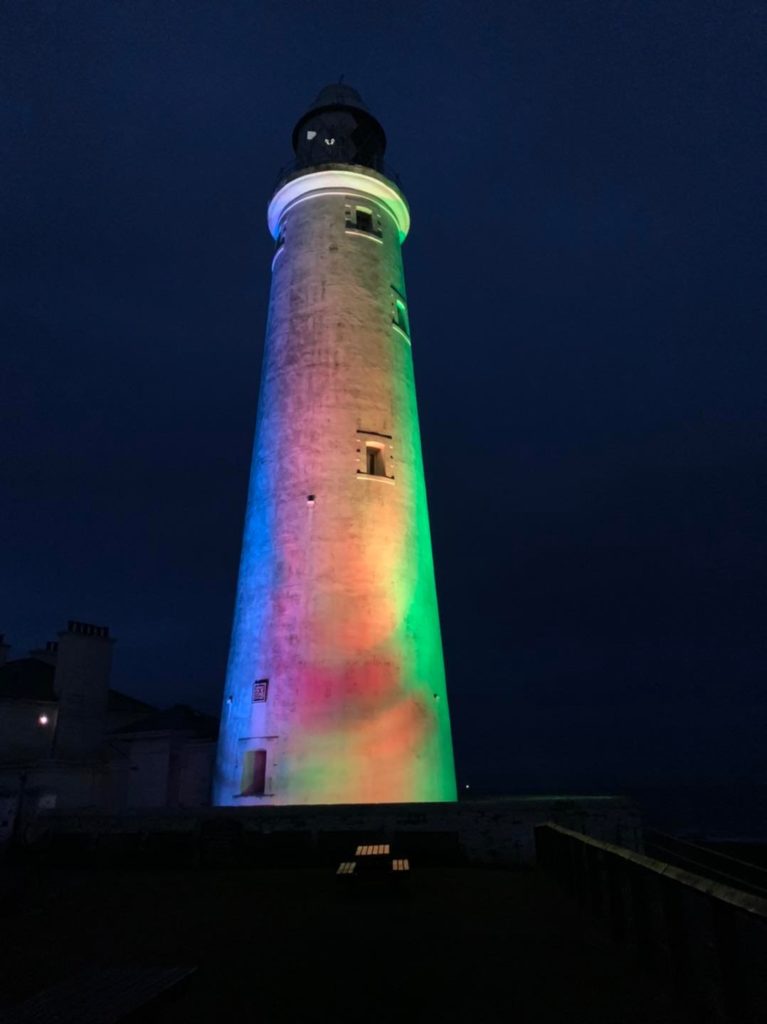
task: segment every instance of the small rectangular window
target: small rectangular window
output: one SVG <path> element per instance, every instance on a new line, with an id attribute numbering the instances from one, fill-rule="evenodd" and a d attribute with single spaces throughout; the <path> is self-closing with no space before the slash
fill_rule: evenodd
<path id="1" fill-rule="evenodd" d="M 260 679 L 253 682 L 252 698 L 252 702 L 264 702 L 267 700 L 268 692 L 268 679 Z"/>
<path id="2" fill-rule="evenodd" d="M 263 795 L 265 791 L 266 771 L 266 750 L 248 750 L 244 754 L 240 796 L 250 796 Z"/>
<path id="3" fill-rule="evenodd" d="M 356 207 L 356 226 L 358 230 L 373 233 L 374 228 L 372 212 L 362 208 Z"/>
<path id="4" fill-rule="evenodd" d="M 359 480 L 368 480 L 372 478 L 392 484 L 395 482 L 392 436 L 378 431 L 372 431 L 358 428 L 357 435 L 356 461 L 357 465 L 356 473 Z"/>
<path id="5" fill-rule="evenodd" d="M 379 243 L 383 242 L 382 231 L 382 223 L 380 215 L 368 208 L 345 204 L 345 229 L 353 234 L 362 234 Z"/>
<path id="6" fill-rule="evenodd" d="M 366 474 L 373 476 L 386 476 L 383 446 L 370 442 L 366 442 Z"/>

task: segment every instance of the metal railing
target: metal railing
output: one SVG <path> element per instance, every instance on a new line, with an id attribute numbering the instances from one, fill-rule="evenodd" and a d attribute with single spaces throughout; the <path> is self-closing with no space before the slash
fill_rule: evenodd
<path id="1" fill-rule="evenodd" d="M 757 865 L 753 865 L 713 849 L 654 830 L 644 830 L 645 852 L 650 856 L 706 877 L 725 885 L 734 887 L 767 899 L 767 870 Z"/>
<path id="2" fill-rule="evenodd" d="M 609 930 L 614 940 L 628 946 L 645 965 L 663 976 L 676 992 L 691 1021 L 736 1024 L 756 1024 L 763 1021 L 767 999 L 767 899 L 663 861 L 547 823 L 535 829 L 537 863 L 554 877 Z"/>

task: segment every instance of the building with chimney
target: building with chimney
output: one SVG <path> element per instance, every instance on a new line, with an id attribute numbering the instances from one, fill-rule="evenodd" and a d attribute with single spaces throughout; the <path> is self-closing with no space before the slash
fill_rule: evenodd
<path id="1" fill-rule="evenodd" d="M 19 659 L 8 660 L 9 645 L 0 641 L 0 838 L 7 833 L 19 808 L 27 816 L 39 810 L 91 809 L 125 811 L 151 807 L 193 807 L 208 804 L 217 730 L 217 719 L 181 705 L 164 711 L 109 686 L 114 642 L 107 627 L 72 620 L 55 640 Z"/>

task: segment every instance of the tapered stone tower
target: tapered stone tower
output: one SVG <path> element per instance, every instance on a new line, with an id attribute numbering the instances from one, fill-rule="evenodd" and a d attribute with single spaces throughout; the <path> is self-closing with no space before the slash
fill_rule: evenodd
<path id="1" fill-rule="evenodd" d="M 276 243 L 255 443 L 216 772 L 215 803 L 224 805 L 373 803 L 455 800 L 454 768 L 414 380 L 410 330 L 401 249 L 411 223 L 406 199 L 384 168 L 385 133 L 352 88 L 338 84 L 324 89 L 293 131 L 295 162 L 279 183 L 268 207 L 268 224 Z"/>

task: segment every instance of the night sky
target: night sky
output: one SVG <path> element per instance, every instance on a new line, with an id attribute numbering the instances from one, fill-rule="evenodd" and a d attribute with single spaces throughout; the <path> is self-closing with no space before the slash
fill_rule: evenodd
<path id="1" fill-rule="evenodd" d="M 113 685 L 159 704 L 182 702 L 217 711 L 224 676 L 255 418 L 272 249 L 264 212 L 280 166 L 291 160 L 290 130 L 320 88 L 343 73 L 387 128 L 389 163 L 400 173 L 414 216 L 405 254 L 420 410 L 459 780 L 481 790 L 618 790 L 652 784 L 767 782 L 765 660 L 765 214 L 767 7 L 761 3 L 659 0 L 399 3 L 158 0 L 7 0 L 0 8 L 2 251 L 2 603 L 0 621 L 18 657 L 75 618 L 110 626 L 117 639 Z"/>

